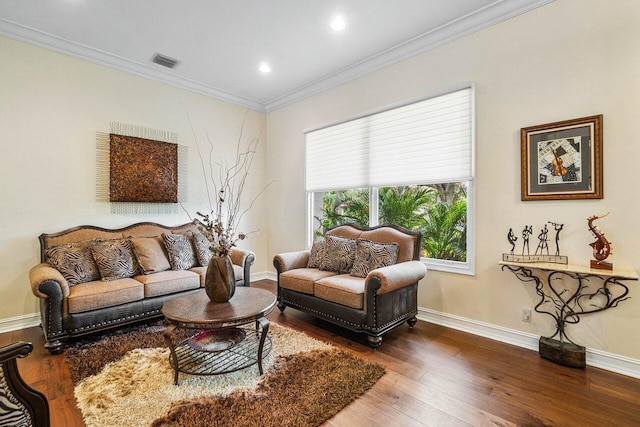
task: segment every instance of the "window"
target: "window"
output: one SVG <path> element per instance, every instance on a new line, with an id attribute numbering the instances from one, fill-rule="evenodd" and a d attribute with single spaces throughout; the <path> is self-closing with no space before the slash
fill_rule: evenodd
<path id="1" fill-rule="evenodd" d="M 423 233 L 422 255 L 429 268 L 473 274 L 473 210 L 474 206 L 473 145 L 473 87 L 465 88 L 401 106 L 366 115 L 352 120 L 306 132 L 306 187 L 309 204 L 309 240 L 340 223 L 352 222 L 365 226 L 373 226 L 384 223 L 395 223 Z"/>

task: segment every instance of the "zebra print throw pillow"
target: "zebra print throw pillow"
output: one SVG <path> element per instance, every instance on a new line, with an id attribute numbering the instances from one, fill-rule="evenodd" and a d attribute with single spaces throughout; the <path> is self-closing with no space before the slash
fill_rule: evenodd
<path id="1" fill-rule="evenodd" d="M 310 254 L 307 266 L 309 268 L 320 268 L 323 256 L 325 252 L 325 244 L 324 240 L 318 240 L 314 242 L 310 252 Z"/>
<path id="2" fill-rule="evenodd" d="M 162 236 L 169 258 L 170 265 L 172 270 L 187 270 L 197 265 L 197 260 L 190 240 L 186 235 L 180 234 L 169 234 L 163 233 Z"/>
<path id="3" fill-rule="evenodd" d="M 133 254 L 133 244 L 127 239 L 116 239 L 112 240 L 94 241 L 91 248 L 91 251 L 103 281 L 109 281 L 131 277 L 140 273 L 140 267 Z"/>
<path id="4" fill-rule="evenodd" d="M 342 274 L 349 273 L 353 265 L 356 249 L 356 240 L 328 234 L 325 237 L 325 252 L 320 267 L 321 270 L 333 271 Z"/>
<path id="5" fill-rule="evenodd" d="M 45 255 L 48 262 L 61 273 L 70 286 L 100 279 L 100 273 L 91 253 L 91 241 L 82 241 L 53 247 L 46 250 Z"/>
<path id="6" fill-rule="evenodd" d="M 211 248 L 211 243 L 202 233 L 198 232 L 193 232 L 192 236 L 193 240 L 193 245 L 195 249 L 195 253 L 200 266 L 208 266 L 209 263 L 213 255 Z"/>
<path id="7" fill-rule="evenodd" d="M 395 264 L 397 260 L 399 245 L 395 243 L 386 244 L 373 242 L 365 239 L 357 239 L 356 244 L 356 252 L 353 267 L 350 272 L 350 275 L 358 277 L 366 277 L 371 270 Z"/>

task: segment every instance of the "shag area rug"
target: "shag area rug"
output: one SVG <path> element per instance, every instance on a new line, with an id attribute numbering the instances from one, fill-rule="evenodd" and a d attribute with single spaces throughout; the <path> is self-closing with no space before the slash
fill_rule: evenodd
<path id="1" fill-rule="evenodd" d="M 164 326 L 157 324 L 134 327 L 79 342 L 65 351 L 66 360 L 75 385 L 74 393 L 87 427 L 136 426 L 235 426 L 319 426 L 374 385 L 384 373 L 384 368 L 299 332 L 274 324 L 270 324 L 269 335 L 272 341 L 272 351 L 263 361 L 265 375 L 259 376 L 257 365 L 229 374 L 210 376 L 179 375 L 179 385 L 173 385 L 174 370 L 169 365 L 169 353 L 162 336 Z"/>

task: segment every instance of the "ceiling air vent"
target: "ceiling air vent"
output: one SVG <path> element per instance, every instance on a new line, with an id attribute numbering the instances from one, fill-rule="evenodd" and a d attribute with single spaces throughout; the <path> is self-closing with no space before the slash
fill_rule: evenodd
<path id="1" fill-rule="evenodd" d="M 153 56 L 152 62 L 153 62 L 166 67 L 170 68 L 174 68 L 179 62 L 179 61 L 164 55 L 157 53 Z"/>

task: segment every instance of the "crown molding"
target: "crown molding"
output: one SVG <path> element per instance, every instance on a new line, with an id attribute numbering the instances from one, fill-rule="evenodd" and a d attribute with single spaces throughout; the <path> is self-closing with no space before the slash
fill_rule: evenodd
<path id="1" fill-rule="evenodd" d="M 4 19 L 0 17 L 0 35 L 60 53 L 101 65 L 107 67 L 139 76 L 155 81 L 223 101 L 235 104 L 261 112 L 266 112 L 264 104 L 204 84 L 151 66 L 146 65 L 81 44 L 74 42 Z"/>
<path id="2" fill-rule="evenodd" d="M 332 74 L 265 103 L 246 98 L 184 77 L 121 57 L 78 43 L 73 42 L 5 19 L 0 18 L 0 35 L 121 71 L 147 78 L 158 82 L 265 113 L 270 112 L 389 66 L 455 40 L 552 2 L 556 0 L 498 0 L 484 8 L 442 26 L 366 59 L 342 69 Z"/>
<path id="3" fill-rule="evenodd" d="M 364 60 L 344 68 L 322 79 L 291 92 L 266 104 L 266 111 L 270 112 L 324 91 L 356 79 L 450 42 L 555 1 L 556 0 L 499 0 L 482 9 L 451 22 Z"/>

